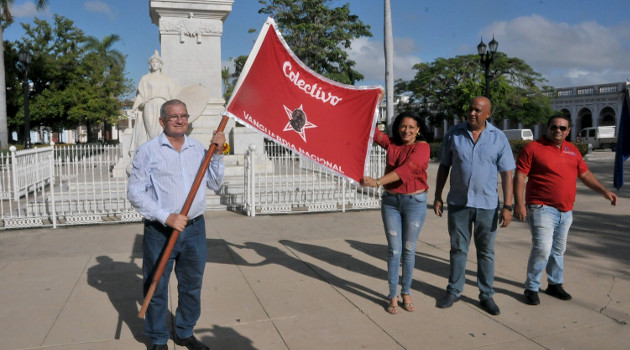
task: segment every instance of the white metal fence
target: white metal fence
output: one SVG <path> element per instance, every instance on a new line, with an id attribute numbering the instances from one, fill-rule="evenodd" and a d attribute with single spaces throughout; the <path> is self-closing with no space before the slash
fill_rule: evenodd
<path id="1" fill-rule="evenodd" d="M 121 160 L 122 153 L 120 145 L 56 145 L 17 151 L 13 146 L 7 154 L 0 153 L 0 229 L 73 225 L 141 221 L 141 217 L 126 199 L 127 177 L 112 177 L 112 170 Z M 232 194 L 230 187 L 239 187 L 232 184 L 221 191 L 221 196 L 225 196 L 231 208 L 242 208 L 247 215 L 330 211 L 376 208 L 380 207 L 380 192 L 372 188 L 363 188 L 281 146 L 268 144 L 262 154 L 257 155 L 252 151 L 246 156 L 244 187 Z M 374 147 L 369 162 L 369 175 L 376 177 L 383 175 L 385 154 L 381 147 Z"/>
<path id="2" fill-rule="evenodd" d="M 0 229 L 88 224 L 110 222 L 140 221 L 141 217 L 131 206 L 126 199 L 127 177 L 115 178 L 111 177 L 111 170 L 121 157 L 121 146 L 97 145 L 76 145 L 52 146 L 16 151 L 13 146 L 8 154 L 0 154 L 0 187 L 1 195 L 0 208 L 1 218 Z"/>
<path id="3" fill-rule="evenodd" d="M 310 160 L 300 157 L 297 153 L 278 145 L 269 143 L 265 145 L 264 157 L 256 156 L 256 149 L 250 149 L 246 158 L 245 171 L 245 199 L 244 208 L 247 215 L 309 212 L 332 211 L 343 211 L 357 209 L 380 208 L 380 193 L 378 189 L 361 187 Z M 383 174 L 385 162 L 385 152 L 381 147 L 373 146 L 368 166 L 368 173 L 373 177 L 379 177 Z"/>

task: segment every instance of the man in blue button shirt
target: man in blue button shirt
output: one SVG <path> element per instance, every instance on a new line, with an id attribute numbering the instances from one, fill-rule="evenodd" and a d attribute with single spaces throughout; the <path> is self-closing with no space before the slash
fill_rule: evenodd
<path id="1" fill-rule="evenodd" d="M 205 186 L 200 186 L 187 216 L 180 214 L 206 152 L 201 143 L 186 136 L 189 115 L 185 104 L 178 100 L 170 100 L 161 105 L 159 122 L 164 130 L 159 136 L 141 145 L 135 154 L 128 185 L 128 199 L 144 218 L 143 257 L 143 271 L 145 296 L 150 285 L 162 251 L 174 229 L 181 232 L 147 310 L 145 321 L 145 332 L 152 342 L 151 350 L 166 350 L 169 334 L 167 325 L 168 303 L 168 280 L 174 265 L 178 284 L 178 304 L 175 316 L 174 333 L 174 343 L 195 350 L 209 349 L 193 336 L 193 329 L 200 315 L 200 298 L 203 275 L 207 258 L 206 234 L 203 214 L 206 208 Z M 216 191 L 221 187 L 224 170 L 222 149 L 225 139 L 224 133 L 215 131 L 210 143 L 219 144 L 204 178 L 206 186 Z"/>
<path id="2" fill-rule="evenodd" d="M 501 311 L 493 300 L 494 262 L 494 243 L 497 231 L 497 222 L 501 222 L 501 227 L 507 227 L 511 221 L 512 211 L 512 172 L 515 168 L 515 163 L 510 145 L 504 133 L 486 120 L 490 117 L 491 103 L 486 97 L 477 97 L 472 100 L 467 113 L 467 121 L 451 128 L 444 137 L 440 153 L 440 164 L 437 175 L 435 191 L 434 210 L 437 216 L 442 216 L 443 206 L 442 192 L 450 171 L 450 190 L 447 197 L 448 209 L 448 227 L 451 243 L 449 280 L 445 296 L 436 305 L 441 308 L 447 308 L 460 298 L 464 286 L 467 255 L 471 239 L 473 235 L 477 252 L 477 284 L 480 291 L 479 296 L 481 307 L 491 315 L 498 315 Z M 499 211 L 498 178 L 500 172 L 503 194 L 503 207 Z"/>

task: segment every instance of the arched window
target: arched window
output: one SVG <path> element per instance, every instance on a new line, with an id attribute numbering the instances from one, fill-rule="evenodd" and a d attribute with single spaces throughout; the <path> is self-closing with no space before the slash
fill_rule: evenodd
<path id="1" fill-rule="evenodd" d="M 606 107 L 601 110 L 599 118 L 599 126 L 615 126 L 616 124 L 616 117 L 615 119 L 616 114 L 612 107 Z"/>

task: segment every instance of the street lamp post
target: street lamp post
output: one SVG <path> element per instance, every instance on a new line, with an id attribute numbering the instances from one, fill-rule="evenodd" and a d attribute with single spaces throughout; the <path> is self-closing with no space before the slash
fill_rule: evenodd
<path id="1" fill-rule="evenodd" d="M 29 92 L 30 88 L 28 78 L 28 69 L 31 62 L 32 56 L 26 49 L 22 49 L 19 53 L 19 60 L 21 63 L 24 74 L 23 86 L 24 104 L 24 113 L 25 121 L 24 128 L 25 148 L 27 149 L 31 148 L 30 131 L 30 121 L 29 98 Z"/>
<path id="2" fill-rule="evenodd" d="M 498 42 L 493 38 L 489 43 L 487 47 L 482 38 L 480 43 L 477 47 L 480 58 L 480 62 L 481 66 L 485 68 L 485 96 L 490 100 L 490 65 L 493 61 L 495 53 L 497 52 L 498 46 Z"/>

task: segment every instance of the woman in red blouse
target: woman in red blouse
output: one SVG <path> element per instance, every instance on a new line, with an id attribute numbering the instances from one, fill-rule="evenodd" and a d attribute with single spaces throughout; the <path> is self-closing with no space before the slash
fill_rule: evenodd
<path id="1" fill-rule="evenodd" d="M 381 212 L 388 244 L 388 278 L 389 290 L 387 311 L 391 314 L 398 314 L 398 299 L 397 292 L 399 280 L 399 269 L 402 260 L 402 274 L 401 287 L 402 307 L 407 311 L 414 311 L 415 307 L 411 299 L 410 290 L 415 262 L 416 243 L 426 216 L 427 203 L 426 198 L 428 189 L 426 172 L 430 156 L 430 148 L 425 139 L 430 136 L 422 119 L 414 114 L 403 112 L 397 116 L 392 126 L 393 134 L 392 138 L 376 129 L 373 141 L 387 150 L 385 174 L 379 178 L 364 177 L 363 186 L 376 187 L 383 186 L 382 205 Z M 423 137 L 421 130 L 426 130 Z"/>

